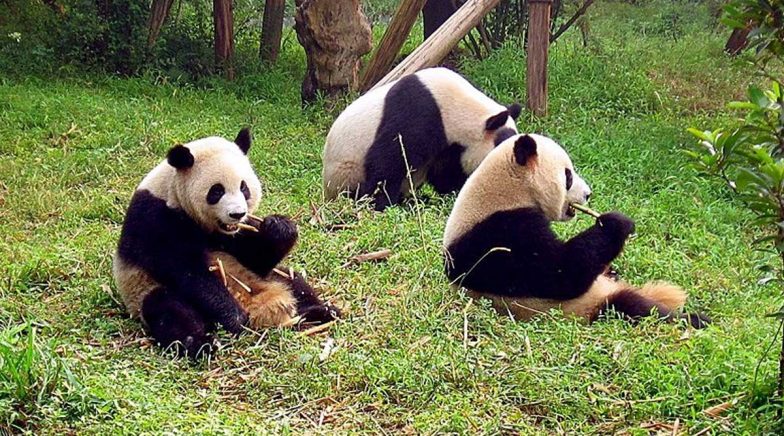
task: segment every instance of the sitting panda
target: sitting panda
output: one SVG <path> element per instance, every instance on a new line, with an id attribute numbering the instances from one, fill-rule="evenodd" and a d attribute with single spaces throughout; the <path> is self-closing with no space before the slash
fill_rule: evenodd
<path id="1" fill-rule="evenodd" d="M 567 241 L 560 241 L 549 226 L 552 221 L 567 221 L 576 214 L 570 203 L 585 204 L 592 193 L 589 187 L 575 172 L 570 158 L 560 145 L 547 137 L 531 134 L 518 134 L 506 140 L 492 151 L 468 180 L 458 196 L 446 226 L 444 237 L 447 276 L 455 284 L 466 288 L 472 297 L 488 297 L 498 311 L 512 314 L 515 318 L 525 320 L 558 307 L 565 313 L 593 321 L 610 307 L 631 321 L 650 315 L 670 320 L 683 318 L 699 329 L 710 321 L 702 315 L 679 314 L 687 295 L 679 287 L 663 282 L 648 283 L 639 289 L 603 274 L 620 253 L 628 236 L 634 231 L 634 221 L 618 212 L 603 213 L 593 226 Z"/>
<path id="2" fill-rule="evenodd" d="M 516 133 L 515 119 L 520 115 L 521 107 L 517 103 L 506 107 L 497 103 L 472 86 L 469 82 L 458 74 L 445 68 L 425 69 L 373 90 L 358 98 L 339 115 L 329 131 L 323 153 L 323 186 L 326 199 L 332 199 L 345 192 L 356 198 L 372 195 L 376 211 L 400 202 L 402 196 L 408 193 L 410 186 L 418 187 L 426 181 L 442 194 L 459 190 L 468 176 L 496 144 Z M 411 169 L 411 182 L 407 170 Z"/>
<path id="3" fill-rule="evenodd" d="M 195 357 L 201 349 L 209 353 L 210 334 L 218 323 L 231 333 L 240 333 L 245 325 L 256 328 L 294 324 L 298 319 L 314 323 L 328 322 L 340 315 L 337 309 L 319 299 L 314 291 L 300 275 L 286 273 L 278 274 L 272 271 L 294 246 L 298 236 L 295 224 L 286 217 L 273 215 L 260 219 L 251 216 L 261 196 L 261 186 L 246 155 L 251 145 L 249 129 L 242 129 L 234 142 L 218 137 L 209 137 L 173 147 L 165 159 L 143 179 L 132 197 L 123 226 L 113 265 L 113 272 L 119 292 L 129 313 L 140 318 L 157 342 L 164 348 L 174 344 L 179 353 Z"/>

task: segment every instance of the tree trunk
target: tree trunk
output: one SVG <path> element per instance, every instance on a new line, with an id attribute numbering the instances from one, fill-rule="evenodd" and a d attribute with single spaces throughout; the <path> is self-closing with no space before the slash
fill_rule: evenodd
<path id="1" fill-rule="evenodd" d="M 217 67 L 224 72 L 228 80 L 234 80 L 233 57 L 234 51 L 233 28 L 233 19 L 232 0 L 213 0 L 214 36 L 215 59 Z"/>
<path id="2" fill-rule="evenodd" d="M 368 53 L 372 47 L 370 24 L 361 10 L 359 0 L 296 0 L 295 28 L 299 42 L 305 49 L 307 60 L 307 71 L 302 86 L 301 95 L 304 103 L 315 99 L 318 89 L 329 94 L 335 94 L 357 85 L 361 56 Z"/>
<path id="3" fill-rule="evenodd" d="M 748 45 L 748 36 L 753 26 L 749 25 L 742 29 L 738 28 L 734 29 L 729 38 L 725 46 L 725 52 L 732 56 L 735 56 L 742 52 L 744 48 Z"/>
<path id="4" fill-rule="evenodd" d="M 551 0 L 529 0 L 529 11 L 527 63 L 527 108 L 536 115 L 543 116 L 547 114 L 547 90 L 548 86 L 547 71 L 548 54 L 550 34 L 550 12 Z"/>
<path id="5" fill-rule="evenodd" d="M 415 50 L 374 86 L 376 88 L 424 68 L 434 66 L 443 60 L 460 40 L 479 23 L 479 22 L 492 8 L 496 6 L 499 0 L 468 0 L 436 31 Z"/>
<path id="6" fill-rule="evenodd" d="M 285 8 L 285 0 L 266 0 L 264 11 L 261 35 L 260 50 L 260 60 L 274 63 L 278 57 L 280 48 Z"/>
<path id="7" fill-rule="evenodd" d="M 422 10 L 424 29 L 424 39 L 428 38 L 445 22 L 456 12 L 457 8 L 452 0 L 427 0 Z"/>
<path id="8" fill-rule="evenodd" d="M 373 84 L 386 74 L 397 56 L 402 46 L 406 40 L 426 0 L 402 0 L 397 9 L 394 16 L 366 68 L 360 82 L 359 91 L 364 92 L 371 88 Z"/>
<path id="9" fill-rule="evenodd" d="M 148 30 L 147 49 L 151 48 L 155 43 L 162 27 L 168 16 L 174 0 L 153 0 L 151 7 L 148 23 Z"/>

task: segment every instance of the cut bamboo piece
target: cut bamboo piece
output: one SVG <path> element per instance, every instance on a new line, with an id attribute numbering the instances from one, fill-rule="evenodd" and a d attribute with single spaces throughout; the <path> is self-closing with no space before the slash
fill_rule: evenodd
<path id="1" fill-rule="evenodd" d="M 600 218 L 601 214 L 583 205 L 576 203 L 570 203 L 570 207 L 571 207 L 576 210 L 580 211 L 589 215 L 595 218 Z"/>

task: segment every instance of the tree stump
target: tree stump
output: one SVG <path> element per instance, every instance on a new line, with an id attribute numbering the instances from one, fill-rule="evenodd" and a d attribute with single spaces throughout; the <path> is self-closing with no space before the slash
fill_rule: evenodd
<path id="1" fill-rule="evenodd" d="M 330 95 L 344 91 L 357 83 L 361 56 L 370 52 L 372 45 L 370 24 L 360 8 L 359 0 L 296 0 L 295 28 L 299 42 L 304 47 L 307 58 L 307 70 L 302 86 L 301 94 L 303 102 L 313 101 L 319 89 Z"/>

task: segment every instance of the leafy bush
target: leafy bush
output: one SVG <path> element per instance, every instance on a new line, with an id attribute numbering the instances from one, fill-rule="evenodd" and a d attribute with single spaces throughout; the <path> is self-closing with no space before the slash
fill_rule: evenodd
<path id="1" fill-rule="evenodd" d="M 780 0 L 736 0 L 728 5 L 723 22 L 735 28 L 744 28 L 750 24 L 754 27 L 749 36 L 751 46 L 756 48 L 756 64 L 761 72 L 772 79 L 770 88 L 765 90 L 753 86 L 749 88 L 747 101 L 730 103 L 730 108 L 746 111 L 746 117 L 738 128 L 722 127 L 715 130 L 701 131 L 694 128 L 688 130 L 700 140 L 688 153 L 693 158 L 695 166 L 703 174 L 721 178 L 757 217 L 755 222 L 765 234 L 755 242 L 767 246 L 782 262 L 772 269 L 775 273 L 771 280 L 780 284 L 784 283 L 784 96 L 780 79 L 774 77 L 765 71 L 771 61 L 781 61 L 784 56 L 784 44 L 781 39 L 784 34 L 784 2 Z M 778 418 L 782 418 L 782 400 L 784 396 L 784 334 L 781 345 L 778 390 Z M 784 333 L 784 305 L 772 316 L 780 320 L 779 334 Z"/>

